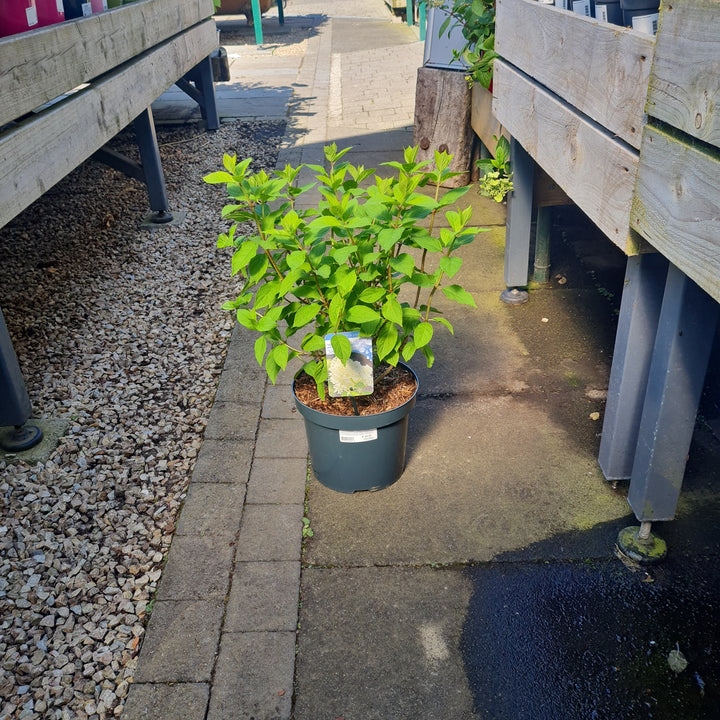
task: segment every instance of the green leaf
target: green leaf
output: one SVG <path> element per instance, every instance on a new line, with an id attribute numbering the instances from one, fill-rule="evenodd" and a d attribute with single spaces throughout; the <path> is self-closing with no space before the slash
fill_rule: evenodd
<path id="1" fill-rule="evenodd" d="M 388 251 L 402 238 L 403 230 L 402 228 L 383 228 L 378 235 L 378 243 L 383 250 Z"/>
<path id="2" fill-rule="evenodd" d="M 233 255 L 231 265 L 231 273 L 233 276 L 245 268 L 252 258 L 256 256 L 258 248 L 258 244 L 256 242 L 247 240 L 240 247 Z"/>
<path id="3" fill-rule="evenodd" d="M 336 356 L 344 364 L 348 361 L 352 353 L 352 347 L 349 338 L 342 334 L 334 334 L 331 338 L 331 345 Z"/>
<path id="4" fill-rule="evenodd" d="M 430 368 L 434 363 L 434 354 L 429 346 L 425 346 L 420 349 L 426 359 L 427 367 Z"/>
<path id="5" fill-rule="evenodd" d="M 379 287 L 368 287 L 363 290 L 358 297 L 361 302 L 370 303 L 375 303 L 384 297 L 387 293 L 387 291 Z"/>
<path id="6" fill-rule="evenodd" d="M 430 252 L 437 252 L 442 249 L 442 245 L 438 239 L 429 235 L 420 235 L 412 237 L 412 244 Z"/>
<path id="7" fill-rule="evenodd" d="M 272 383 L 275 384 L 277 376 L 281 369 L 277 362 L 275 360 L 272 351 L 267 357 L 265 364 L 265 368 L 268 376 Z"/>
<path id="8" fill-rule="evenodd" d="M 364 305 L 355 305 L 348 310 L 346 317 L 349 322 L 359 324 L 375 322 L 381 319 L 380 315 L 376 310 Z"/>
<path id="9" fill-rule="evenodd" d="M 242 308 L 237 310 L 236 315 L 237 321 L 243 326 L 254 331 L 256 329 L 257 319 L 257 314 L 253 311 Z"/>
<path id="10" fill-rule="evenodd" d="M 234 176 L 226 172 L 220 171 L 216 171 L 218 172 L 213 172 L 203 177 L 203 179 L 206 183 L 213 184 L 225 184 L 235 182 Z"/>
<path id="11" fill-rule="evenodd" d="M 471 294 L 458 285 L 450 285 L 441 289 L 448 299 L 453 300 L 461 304 L 477 307 L 474 299 Z"/>
<path id="12" fill-rule="evenodd" d="M 220 234 L 216 246 L 219 250 L 226 247 L 230 247 L 234 246 L 234 242 L 233 237 L 229 236 L 225 234 Z"/>
<path id="13" fill-rule="evenodd" d="M 283 306 L 276 306 L 272 308 L 261 318 L 257 321 L 256 329 L 261 332 L 268 332 L 274 330 L 277 326 L 277 324 L 283 311 Z"/>
<path id="14" fill-rule="evenodd" d="M 391 259 L 389 264 L 394 271 L 410 276 L 412 276 L 415 269 L 415 265 L 413 257 L 407 253 L 402 253 L 395 258 Z"/>
<path id="15" fill-rule="evenodd" d="M 417 348 L 412 340 L 409 340 L 405 345 L 402 350 L 402 356 L 405 362 L 409 362 L 415 354 Z"/>
<path id="16" fill-rule="evenodd" d="M 347 273 L 339 280 L 338 285 L 338 290 L 341 295 L 345 297 L 348 296 L 355 286 L 357 282 L 357 274 L 353 271 L 348 273 Z"/>
<path id="17" fill-rule="evenodd" d="M 330 254 L 336 262 L 340 264 L 344 263 L 353 255 L 356 250 L 356 245 L 344 245 L 339 247 L 332 250 Z"/>
<path id="18" fill-rule="evenodd" d="M 259 365 L 262 366 L 266 351 L 267 351 L 267 340 L 265 336 L 261 336 L 256 339 L 254 346 L 254 351 L 255 357 Z"/>
<path id="19" fill-rule="evenodd" d="M 433 336 L 433 326 L 428 322 L 422 322 L 414 329 L 414 341 L 417 348 L 422 348 L 430 342 Z"/>
<path id="20" fill-rule="evenodd" d="M 456 202 L 468 192 L 470 186 L 462 186 L 464 187 L 455 188 L 448 190 L 439 200 L 439 207 L 445 207 Z"/>
<path id="21" fill-rule="evenodd" d="M 313 303 L 308 305 L 302 305 L 298 311 L 295 314 L 292 324 L 293 327 L 302 327 L 312 322 L 321 310 L 322 306 L 316 303 Z"/>
<path id="22" fill-rule="evenodd" d="M 330 302 L 330 306 L 328 310 L 328 319 L 330 320 L 330 324 L 337 327 L 340 322 L 340 319 L 345 311 L 345 299 L 339 292 Z"/>
<path id="23" fill-rule="evenodd" d="M 325 349 L 325 339 L 320 335 L 309 333 L 302 339 L 301 348 L 307 352 L 313 352 Z"/>
<path id="24" fill-rule="evenodd" d="M 396 297 L 393 295 L 389 295 L 382 308 L 382 315 L 392 323 L 397 323 L 398 325 L 402 325 L 403 317 L 403 313 L 402 308 Z"/>
<path id="25" fill-rule="evenodd" d="M 255 297 L 255 309 L 257 310 L 271 305 L 278 299 L 279 281 L 274 281 L 263 284 L 258 290 Z"/>
<path id="26" fill-rule="evenodd" d="M 320 215 L 311 221 L 308 226 L 312 230 L 335 228 L 342 227 L 342 222 L 335 217 L 330 215 Z"/>
<path id="27" fill-rule="evenodd" d="M 304 250 L 298 250 L 288 254 L 286 260 L 289 268 L 292 270 L 298 269 L 300 267 L 305 263 L 307 258 L 306 254 Z"/>
<path id="28" fill-rule="evenodd" d="M 286 344 L 280 344 L 273 348 L 268 358 L 272 357 L 273 362 L 277 365 L 280 370 L 284 370 L 287 365 L 289 358 L 289 350 Z"/>
<path id="29" fill-rule="evenodd" d="M 461 267 L 463 262 L 461 258 L 445 256 L 440 259 L 440 267 L 447 276 L 451 278 L 458 272 Z"/>
<path id="30" fill-rule="evenodd" d="M 258 254 L 252 257 L 248 265 L 248 271 L 249 279 L 253 282 L 257 282 L 264 276 L 268 266 L 268 260 L 266 255 L 262 254 Z"/>
<path id="31" fill-rule="evenodd" d="M 382 361 L 396 349 L 398 338 L 398 332 L 396 326 L 391 323 L 384 323 L 381 328 L 376 340 L 376 347 L 379 360 Z"/>
<path id="32" fill-rule="evenodd" d="M 448 329 L 450 333 L 454 335 L 454 330 L 452 325 L 446 318 L 440 317 L 431 318 L 431 322 L 435 322 L 443 325 Z"/>

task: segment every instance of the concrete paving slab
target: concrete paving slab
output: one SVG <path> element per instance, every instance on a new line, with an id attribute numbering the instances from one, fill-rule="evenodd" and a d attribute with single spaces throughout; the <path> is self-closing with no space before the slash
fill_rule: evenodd
<path id="1" fill-rule="evenodd" d="M 300 578 L 300 562 L 238 562 L 231 579 L 232 585 L 227 605 L 226 620 L 223 631 L 228 632 L 265 631 L 293 631 L 297 630 L 298 601 Z"/>
<path id="2" fill-rule="evenodd" d="M 265 395 L 262 410 L 262 417 L 269 419 L 294 419 L 298 418 L 298 414 L 292 393 L 287 384 L 277 384 L 273 385 L 269 383 Z"/>
<path id="3" fill-rule="evenodd" d="M 295 632 L 260 632 L 256 633 L 223 633 L 217 667 L 212 688 L 207 720 L 289 720 L 292 708 L 294 659 L 295 655 Z"/>
<path id="4" fill-rule="evenodd" d="M 303 422 L 300 418 L 290 419 L 262 418 L 258 427 L 255 458 L 282 457 L 307 457 L 307 441 L 305 435 Z"/>
<path id="5" fill-rule="evenodd" d="M 27 422 L 27 426 L 34 426 L 40 429 L 43 434 L 41 441 L 32 448 L 17 452 L 8 452 L 0 448 L 0 459 L 10 464 L 20 461 L 31 465 L 46 462 L 50 457 L 57 447 L 60 440 L 66 432 L 69 426 L 69 421 L 61 418 L 30 418 Z M 0 431 L 0 435 L 12 436 L 14 427 L 2 427 Z"/>
<path id="6" fill-rule="evenodd" d="M 176 535 L 197 535 L 216 538 L 219 542 L 221 538 L 234 538 L 239 530 L 246 491 L 245 484 L 238 485 L 215 483 L 206 483 L 192 482 L 189 487 L 176 527 Z"/>
<path id="7" fill-rule="evenodd" d="M 242 484 L 247 483 L 252 461 L 254 446 L 254 440 L 216 440 L 205 437 L 193 471 L 192 482 L 203 483 L 215 482 L 219 483 Z"/>
<path id="8" fill-rule="evenodd" d="M 224 608 L 223 600 L 191 600 L 187 601 L 159 601 L 155 603 L 141 651 L 141 656 L 134 678 L 136 683 L 207 683 L 211 681 L 214 662 L 220 637 L 220 631 Z"/>
<path id="9" fill-rule="evenodd" d="M 596 461 L 596 446 L 575 441 L 575 431 L 554 419 L 545 399 L 520 396 L 463 396 L 420 399 L 410 417 L 406 471 L 398 482 L 381 492 L 344 495 L 328 490 L 313 480 L 309 487 L 309 519 L 315 535 L 307 542 L 304 558 L 307 564 L 325 566 L 450 563 L 488 561 L 500 554 L 567 532 L 583 530 L 601 522 L 626 522 L 629 512 L 625 499 L 604 482 Z M 599 545 L 556 546 L 554 556 L 559 558 L 605 556 L 615 541 L 611 531 Z M 597 427 L 581 405 L 573 415 L 575 424 Z"/>
<path id="10" fill-rule="evenodd" d="M 222 372 L 215 401 L 221 403 L 225 402 L 262 403 L 264 398 L 267 376 L 265 370 L 256 365 L 227 367 Z"/>
<path id="11" fill-rule="evenodd" d="M 130 688 L 129 694 L 124 706 L 122 717 L 126 720 L 156 720 L 161 717 L 165 720 L 196 720 L 205 715 L 209 698 L 209 683 L 179 683 L 157 684 L 135 683 Z"/>
<path id="12" fill-rule="evenodd" d="M 375 567 L 342 569 L 306 569 L 303 574 L 301 621 L 298 650 L 295 720 L 418 720 L 422 718 L 456 718 L 466 720 L 476 718 L 459 648 L 463 620 L 471 593 L 471 584 L 461 571 L 447 569 Z"/>
<path id="13" fill-rule="evenodd" d="M 495 564 L 468 569 L 466 576 L 474 585 L 459 643 L 478 714 L 496 720 L 575 718 L 649 718 L 669 720 L 679 717 L 714 718 L 720 699 L 720 687 L 710 679 L 718 676 L 718 663 L 710 646 L 718 636 L 716 602 L 720 581 L 717 565 L 704 558 L 672 558 L 649 574 L 627 570 L 615 560 L 570 564 Z M 685 670 L 674 673 L 669 664 L 671 654 L 679 650 L 688 663 Z"/>
<path id="14" fill-rule="evenodd" d="M 156 597 L 160 600 L 183 600 L 224 599 L 229 588 L 229 580 L 235 548 L 234 536 L 224 533 L 204 535 L 175 535 Z M 237 528 L 240 524 L 238 516 L 233 523 Z"/>
<path id="15" fill-rule="evenodd" d="M 298 561 L 300 558 L 303 505 L 246 505 L 236 556 L 236 561 Z"/>
<path id="16" fill-rule="evenodd" d="M 226 401 L 224 402 L 215 402 L 212 408 L 205 432 L 205 438 L 214 440 L 223 439 L 250 440 L 255 438 L 257 427 L 257 422 L 260 412 L 260 403 Z"/>
<path id="17" fill-rule="evenodd" d="M 247 504 L 303 504 L 305 497 L 305 484 L 304 480 L 307 470 L 307 460 L 304 456 L 300 458 L 259 458 L 254 462 L 248 485 L 247 498 Z"/>

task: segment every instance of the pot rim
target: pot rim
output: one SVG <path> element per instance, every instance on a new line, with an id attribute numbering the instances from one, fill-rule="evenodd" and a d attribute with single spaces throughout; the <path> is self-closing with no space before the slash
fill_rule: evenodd
<path id="1" fill-rule="evenodd" d="M 304 419 L 327 428 L 349 430 L 366 430 L 384 427 L 400 420 L 410 413 L 416 402 L 419 389 L 419 380 L 417 375 L 411 367 L 403 362 L 397 364 L 408 370 L 415 380 L 416 387 L 411 397 L 400 406 L 380 413 L 356 416 L 337 415 L 315 410 L 302 403 L 298 398 L 295 392 L 295 380 L 304 370 L 299 370 L 294 377 L 291 388 L 296 407 Z"/>

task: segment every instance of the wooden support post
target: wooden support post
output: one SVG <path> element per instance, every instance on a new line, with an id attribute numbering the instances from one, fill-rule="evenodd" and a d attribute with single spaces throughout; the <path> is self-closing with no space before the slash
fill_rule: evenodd
<path id="1" fill-rule="evenodd" d="M 504 303 L 515 304 L 526 302 L 528 298 L 527 292 L 518 289 L 527 287 L 528 283 L 530 243 L 535 165 L 534 161 L 518 141 L 511 138 L 511 157 L 514 189 L 508 197 L 505 252 L 504 278 L 507 288 L 500 296 Z"/>
<path id="2" fill-rule="evenodd" d="M 720 305 L 676 267 L 670 264 L 668 273 L 650 370 L 628 496 L 628 501 L 638 520 L 644 522 L 671 520 L 674 516 L 684 474 L 697 412 L 720 310 Z"/>
<path id="3" fill-rule="evenodd" d="M 668 262 L 662 255 L 657 253 L 628 257 L 619 317 L 599 454 L 599 463 L 606 480 L 613 481 L 628 479 L 631 475 L 640 425 L 667 274 Z"/>
<path id="4" fill-rule="evenodd" d="M 29 418 L 32 411 L 29 398 L 1 309 L 0 310 L 0 427 L 11 426 L 22 426 Z"/>
<path id="5" fill-rule="evenodd" d="M 470 123 L 471 111 L 471 93 L 462 71 L 426 67 L 419 67 L 417 77 L 414 123 L 414 144 L 419 145 L 418 160 L 433 160 L 435 151 L 445 151 L 454 156 L 449 169 L 460 174 L 445 183 L 450 187 L 458 187 L 469 183 L 474 139 L 474 133 Z"/>

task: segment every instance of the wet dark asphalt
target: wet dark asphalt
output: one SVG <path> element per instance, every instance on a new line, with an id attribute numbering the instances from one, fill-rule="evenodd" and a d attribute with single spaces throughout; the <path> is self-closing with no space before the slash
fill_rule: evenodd
<path id="1" fill-rule="evenodd" d="M 557 563 L 496 563 L 466 569 L 474 588 L 463 629 L 460 646 L 478 716 L 494 720 L 622 720 L 651 718 L 655 720 L 708 720 L 720 717 L 720 617 L 717 613 L 717 600 L 720 590 L 720 569 L 716 558 L 678 556 L 649 571 L 629 569 L 616 560 Z M 678 647 L 689 664 L 678 674 L 671 669 L 667 656 Z"/>

